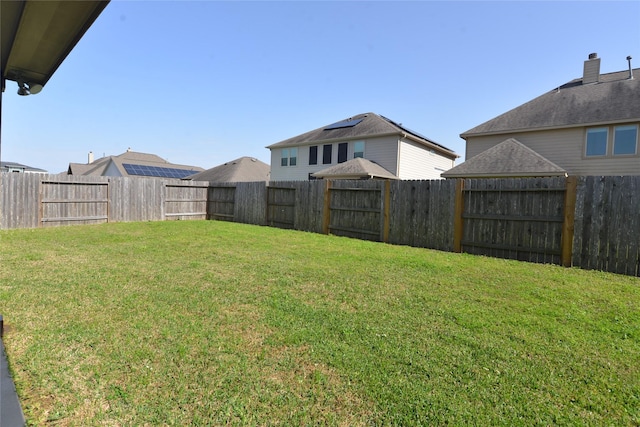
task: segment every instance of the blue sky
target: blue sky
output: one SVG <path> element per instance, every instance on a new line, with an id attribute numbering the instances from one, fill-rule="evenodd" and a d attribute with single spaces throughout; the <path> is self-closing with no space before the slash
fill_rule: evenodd
<path id="1" fill-rule="evenodd" d="M 640 67 L 640 1 L 540 1 L 532 2 L 510 1 L 314 1 L 112 1 L 39 94 L 20 98 L 15 83 L 8 81 L 2 104 L 2 160 L 22 163 L 57 173 L 65 170 L 70 162 L 85 163 L 90 150 L 97 157 L 120 154 L 128 149 L 156 154 L 170 162 L 210 168 L 245 155 L 270 163 L 268 145 L 359 113 L 374 112 L 402 123 L 465 157 L 465 145 L 459 134 L 581 75 L 584 61 L 594 51 L 602 58 L 601 72 L 627 70 L 626 56 L 634 56 L 633 67 Z"/>

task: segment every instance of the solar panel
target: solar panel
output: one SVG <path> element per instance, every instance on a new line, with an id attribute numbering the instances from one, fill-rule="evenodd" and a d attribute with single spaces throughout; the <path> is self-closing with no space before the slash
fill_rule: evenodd
<path id="1" fill-rule="evenodd" d="M 364 118 L 361 118 L 357 119 L 349 119 L 338 122 L 330 125 L 325 128 L 324 130 L 328 130 L 342 128 L 352 127 L 356 125 L 361 122 Z"/>
<path id="2" fill-rule="evenodd" d="M 192 175 L 198 171 L 187 169 L 180 169 L 143 165 L 123 163 L 123 166 L 129 175 L 156 177 L 176 178 L 179 179 Z"/>

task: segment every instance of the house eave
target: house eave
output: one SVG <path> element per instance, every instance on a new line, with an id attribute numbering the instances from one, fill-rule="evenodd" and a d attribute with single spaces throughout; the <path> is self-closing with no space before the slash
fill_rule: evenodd
<path id="1" fill-rule="evenodd" d="M 623 119 L 602 121 L 563 125 L 532 128 L 523 128 L 503 130 L 482 132 L 467 133 L 467 132 L 460 134 L 460 137 L 466 141 L 470 137 L 503 135 L 509 135 L 519 133 L 525 133 L 543 131 L 566 129 L 570 129 L 587 127 L 609 125 L 613 125 L 627 123 L 640 122 L 640 117 L 628 118 Z"/>

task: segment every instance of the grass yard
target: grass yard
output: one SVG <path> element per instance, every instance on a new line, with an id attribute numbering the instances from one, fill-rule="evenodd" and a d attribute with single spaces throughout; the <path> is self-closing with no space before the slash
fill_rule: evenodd
<path id="1" fill-rule="evenodd" d="M 344 238 L 215 221 L 184 221 L 112 224 L 0 232 L 0 312 L 6 321 L 4 342 L 23 408 L 30 425 L 337 425 L 640 425 L 640 282 L 638 278 L 381 244 Z"/>

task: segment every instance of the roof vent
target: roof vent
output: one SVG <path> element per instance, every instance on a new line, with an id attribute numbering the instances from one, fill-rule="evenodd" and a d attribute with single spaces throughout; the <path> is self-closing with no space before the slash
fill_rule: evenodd
<path id="1" fill-rule="evenodd" d="M 633 72 L 631 64 L 632 57 L 631 56 L 627 56 L 627 60 L 629 65 L 629 79 L 633 79 Z"/>
<path id="2" fill-rule="evenodd" d="M 589 59 L 584 62 L 583 83 L 584 84 L 598 83 L 600 75 L 600 58 L 598 58 L 597 53 L 591 53 L 588 57 Z"/>

